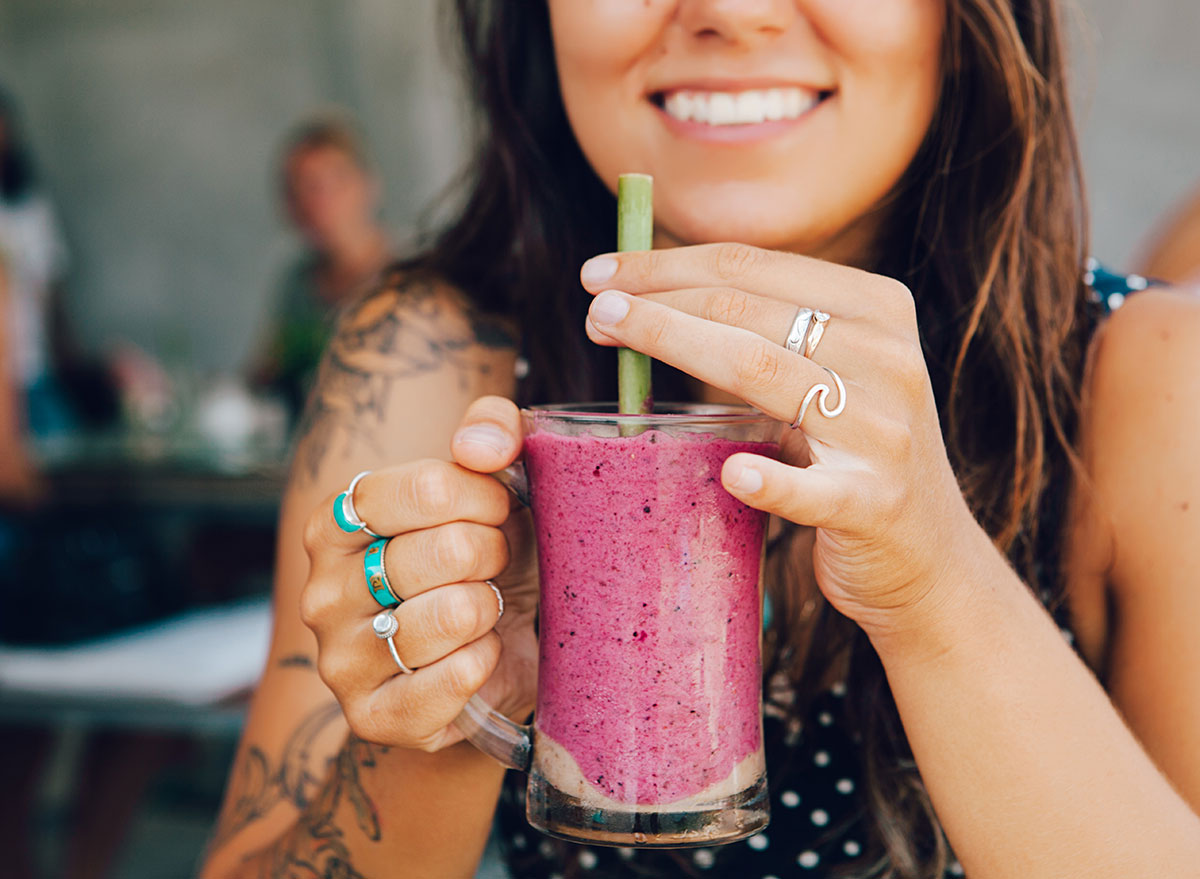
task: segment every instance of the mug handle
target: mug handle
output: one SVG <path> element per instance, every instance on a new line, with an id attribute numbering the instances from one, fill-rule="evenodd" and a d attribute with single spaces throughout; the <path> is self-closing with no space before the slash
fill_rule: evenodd
<path id="1" fill-rule="evenodd" d="M 454 720 L 454 724 L 475 747 L 508 768 L 528 772 L 531 766 L 533 746 L 531 725 L 518 724 L 495 710 L 477 695 L 473 695 L 459 716 Z M 523 506 L 528 507 L 530 503 L 530 493 L 528 477 L 523 463 L 519 461 L 492 475 L 512 493 Z"/>

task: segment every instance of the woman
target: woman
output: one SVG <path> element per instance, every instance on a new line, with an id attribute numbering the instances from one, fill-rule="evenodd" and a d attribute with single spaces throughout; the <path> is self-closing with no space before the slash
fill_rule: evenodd
<path id="1" fill-rule="evenodd" d="M 276 314 L 268 338 L 253 370 L 255 382 L 281 394 L 295 415 L 299 415 L 340 310 L 369 289 L 393 257 L 392 243 L 378 221 L 381 188 L 364 145 L 352 125 L 336 117 L 320 117 L 302 124 L 288 137 L 280 168 L 281 190 L 291 224 L 303 239 L 307 252 L 286 271 L 280 284 Z"/>
<path id="2" fill-rule="evenodd" d="M 735 396 L 790 424 L 804 395 L 832 369 L 846 380 L 846 411 L 833 419 L 812 408 L 785 441 L 781 463 L 739 454 L 724 465 L 724 487 L 786 523 L 772 546 L 769 735 L 774 824 L 756 841 L 671 856 L 551 845 L 514 821 L 505 837 L 515 875 L 834 875 L 1018 877 L 1194 875 L 1200 858 L 1199 648 L 1190 630 L 1200 599 L 1187 574 L 1199 561 L 1190 518 L 1200 479 L 1188 449 L 1200 398 L 1191 352 L 1200 336 L 1200 306 L 1174 293 L 1146 291 L 1094 333 L 1098 309 L 1083 284 L 1083 214 L 1055 4 L 1049 0 L 888 0 L 871 4 L 800 0 L 503 3 L 463 0 L 458 4 L 473 85 L 486 119 L 476 181 L 460 217 L 432 249 L 349 315 L 327 358 L 284 507 L 273 656 L 256 698 L 205 875 L 473 876 L 502 791 L 502 772 L 461 740 L 451 722 L 474 691 L 518 719 L 533 703 L 533 592 L 525 524 L 490 476 L 520 454 L 514 398 L 540 400 L 610 394 L 611 345 L 633 346 L 700 380 L 659 376 L 658 395 Z M 401 676 L 369 627 L 376 608 L 362 582 L 363 534 L 344 534 L 330 515 L 334 494 L 364 468 L 379 468 L 356 486 L 357 511 L 373 530 L 393 536 L 385 560 L 399 597 L 397 652 L 417 673 Z M 616 175 L 631 169 L 655 175 L 660 250 L 609 255 Z M 781 347 L 798 305 L 829 311 L 828 333 L 811 361 Z M 1047 607 L 1071 622 L 1078 652 L 1069 647 Z M 505 336 L 518 335 L 529 377 L 511 379 L 519 347 Z M 488 577 L 501 584 L 506 607 L 500 623 Z"/>

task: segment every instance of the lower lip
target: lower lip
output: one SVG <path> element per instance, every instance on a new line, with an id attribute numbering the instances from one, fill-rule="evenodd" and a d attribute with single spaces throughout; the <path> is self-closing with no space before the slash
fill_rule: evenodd
<path id="1" fill-rule="evenodd" d="M 715 126 L 700 122 L 680 120 L 670 115 L 661 107 L 652 103 L 670 131 L 678 136 L 714 143 L 732 143 L 737 144 L 765 140 L 785 134 L 808 120 L 812 115 L 829 101 L 828 97 L 823 99 L 797 118 L 759 123 Z"/>

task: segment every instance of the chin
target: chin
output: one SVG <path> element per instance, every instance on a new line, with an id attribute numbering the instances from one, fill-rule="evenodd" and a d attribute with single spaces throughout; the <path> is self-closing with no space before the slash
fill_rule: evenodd
<path id="1" fill-rule="evenodd" d="M 683 215 L 673 215 L 673 211 L 660 214 L 658 220 L 661 230 L 671 239 L 681 244 L 701 244 L 727 242 L 736 242 L 760 248 L 805 253 L 820 249 L 821 243 L 833 234 L 833 230 L 817 230 L 798 225 L 794 212 L 784 216 L 772 216 L 770 212 L 752 208 L 735 209 L 723 208 Z"/>

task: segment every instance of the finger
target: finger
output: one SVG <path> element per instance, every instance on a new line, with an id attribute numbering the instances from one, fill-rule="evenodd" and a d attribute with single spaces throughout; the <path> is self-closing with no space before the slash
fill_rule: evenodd
<path id="1" fill-rule="evenodd" d="M 451 450 L 454 460 L 465 468 L 481 473 L 494 473 L 512 464 L 521 451 L 521 438 L 520 411 L 512 401 L 496 396 L 488 396 L 476 400 L 468 409 L 457 432 L 452 439 Z"/>
<path id="2" fill-rule="evenodd" d="M 429 529 L 401 534 L 389 541 L 384 554 L 384 564 L 394 596 L 406 601 L 430 589 L 447 584 L 471 581 L 486 581 L 499 575 L 508 566 L 509 552 L 507 540 L 498 528 L 471 522 L 456 522 Z M 351 590 L 365 590 L 362 572 L 352 579 Z"/>
<path id="3" fill-rule="evenodd" d="M 493 628 L 500 619 L 500 608 L 497 596 L 485 582 L 457 583 L 429 590 L 402 604 L 394 613 L 398 628 L 393 640 L 401 658 L 408 667 L 415 669 L 427 667 L 465 645 L 475 641 Z M 368 624 L 364 633 L 378 642 Z M 385 649 L 385 657 L 392 666 L 389 672 L 397 671 Z"/>
<path id="4" fill-rule="evenodd" d="M 371 692 L 346 704 L 346 718 L 356 734 L 369 741 L 406 747 L 423 747 L 437 741 L 441 733 L 460 714 L 468 699 L 478 691 L 492 674 L 500 658 L 501 644 L 499 635 L 490 633 L 410 675 L 396 675 Z"/>
<path id="5" fill-rule="evenodd" d="M 508 492 L 492 477 L 477 473 L 453 463 L 434 460 L 422 460 L 372 472 L 357 484 L 354 495 L 354 503 L 359 515 L 372 531 L 388 536 L 457 521 L 471 521 L 486 525 L 499 526 L 508 517 L 510 505 Z M 310 516 L 304 540 L 311 557 L 318 557 L 326 547 L 339 548 L 348 553 L 359 551 L 372 539 L 366 532 L 345 533 L 333 519 L 333 506 L 339 496 L 330 496 Z"/>
<path id="6" fill-rule="evenodd" d="M 801 525 L 850 531 L 854 531 L 861 509 L 861 480 L 856 472 L 851 470 L 835 470 L 817 465 L 806 467 L 796 467 L 777 460 L 747 453 L 739 453 L 729 457 L 722 466 L 722 485 L 735 497 L 748 505 Z"/>
<path id="7" fill-rule="evenodd" d="M 760 249 L 741 244 L 723 243 L 647 251 L 603 254 L 584 263 L 580 275 L 584 288 L 594 293 L 610 289 L 619 289 L 635 294 L 689 288 L 730 286 L 847 316 L 863 314 L 865 291 L 903 286 L 896 282 L 856 269 L 804 256 Z"/>
<path id="8" fill-rule="evenodd" d="M 790 423 L 796 416 L 805 395 L 817 384 L 830 384 L 829 375 L 822 367 L 746 329 L 721 325 L 654 302 L 617 291 L 606 291 L 592 300 L 587 329 L 589 337 L 602 344 L 618 344 L 630 347 L 671 365 L 712 386 L 725 390 L 778 419 Z M 817 422 L 816 407 L 812 407 L 813 415 L 806 416 L 804 427 L 816 436 L 827 435 L 832 421 Z"/>
<path id="9" fill-rule="evenodd" d="M 793 303 L 754 294 L 730 287 L 711 287 L 675 290 L 646 294 L 640 297 L 713 322 L 750 330 L 768 341 L 781 346 L 785 345 L 798 312 L 798 306 Z M 836 320 L 826 326 L 836 325 Z"/>

